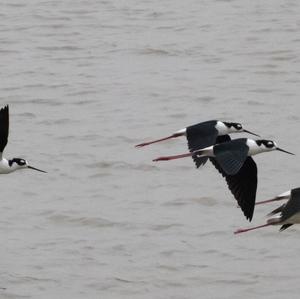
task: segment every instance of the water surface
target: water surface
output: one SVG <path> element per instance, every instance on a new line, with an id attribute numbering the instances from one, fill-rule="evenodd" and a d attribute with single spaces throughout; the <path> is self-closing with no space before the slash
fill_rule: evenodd
<path id="1" fill-rule="evenodd" d="M 32 165 L 49 171 L 47 175 L 27 170 L 1 177 L 2 184 L 0 237 L 1 243 L 0 298 L 179 298 L 298 298 L 300 289 L 298 279 L 300 272 L 297 261 L 300 246 L 298 226 L 281 233 L 274 227 L 235 237 L 232 232 L 237 228 L 249 225 L 242 215 L 220 175 L 209 164 L 200 170 L 195 170 L 191 159 L 156 164 L 150 161 L 158 155 L 182 153 L 187 149 L 185 139 L 166 142 L 143 149 L 135 149 L 134 144 L 164 136 L 193 123 L 213 119 L 243 122 L 246 128 L 278 142 L 280 146 L 296 153 L 294 157 L 275 152 L 255 157 L 259 168 L 258 199 L 265 199 L 299 185 L 299 87 L 300 80 L 299 49 L 299 1 L 150 1 L 145 0 L 113 1 L 21 1 L 15 0 L 2 2 L 0 16 L 0 46 L 1 106 L 9 103 L 11 112 L 10 137 L 5 156 L 27 158 Z M 258 207 L 252 223 L 259 224 L 265 221 L 264 217 L 274 206 Z"/>

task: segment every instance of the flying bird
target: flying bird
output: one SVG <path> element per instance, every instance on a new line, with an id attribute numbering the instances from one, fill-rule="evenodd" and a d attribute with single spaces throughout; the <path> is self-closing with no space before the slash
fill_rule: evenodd
<path id="1" fill-rule="evenodd" d="M 218 136 L 226 136 L 227 134 L 245 132 L 256 136 L 260 136 L 247 130 L 243 128 L 242 124 L 233 122 L 224 122 L 217 120 L 211 120 L 192 125 L 178 131 L 167 137 L 162 138 L 154 141 L 146 142 L 136 145 L 136 147 L 143 147 L 155 143 L 170 139 L 175 138 L 182 136 L 186 136 L 188 143 L 188 147 L 190 152 L 210 146 L 216 144 Z M 208 158 L 206 157 L 198 157 L 195 155 L 192 156 L 197 168 L 206 163 Z"/>
<path id="2" fill-rule="evenodd" d="M 284 198 L 288 197 L 290 199 L 286 203 L 277 208 L 267 215 L 272 216 L 281 213 L 273 218 L 268 219 L 266 224 L 250 228 L 236 230 L 234 233 L 237 234 L 249 231 L 268 226 L 273 225 L 281 225 L 280 232 L 286 229 L 294 224 L 300 223 L 300 188 L 297 188 L 290 190 L 289 195 L 284 195 Z M 278 200 L 277 196 L 274 200 Z"/>
<path id="3" fill-rule="evenodd" d="M 23 159 L 19 158 L 14 158 L 9 160 L 2 157 L 3 153 L 8 141 L 9 127 L 9 109 L 8 105 L 3 108 L 1 108 L 0 113 L 0 174 L 7 174 L 15 171 L 19 169 L 29 168 L 30 169 L 36 170 L 42 172 L 46 172 L 44 171 L 36 168 L 29 165 L 27 161 Z"/>
<path id="4" fill-rule="evenodd" d="M 172 156 L 165 156 L 154 159 L 153 161 L 164 161 L 182 158 L 196 155 L 196 157 L 208 157 L 213 164 L 226 180 L 229 188 L 231 192 L 234 196 L 247 219 L 251 221 L 253 217 L 256 196 L 257 184 L 257 166 L 251 156 L 261 153 L 276 150 L 295 155 L 292 153 L 284 150 L 278 147 L 274 141 L 261 139 L 262 140 L 255 140 L 243 138 L 233 140 L 227 135 L 218 140 L 224 143 L 218 143 L 218 144 L 194 151 L 190 153 Z"/>

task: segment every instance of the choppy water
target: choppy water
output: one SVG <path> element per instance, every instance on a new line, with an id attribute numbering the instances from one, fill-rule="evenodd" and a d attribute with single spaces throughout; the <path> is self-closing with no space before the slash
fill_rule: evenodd
<path id="1" fill-rule="evenodd" d="M 187 125 L 210 119 L 219 119 L 244 122 L 245 127 L 267 138 L 274 138 L 282 147 L 297 153 L 295 157 L 276 152 L 255 157 L 259 167 L 258 199 L 265 199 L 299 185 L 299 94 L 300 72 L 299 58 L 300 40 L 299 1 L 176 1 L 152 1 L 142 0 L 116 1 L 76 0 L 55 1 L 13 0 L 0 3 L 0 105 L 10 104 L 11 116 L 10 139 L 6 151 L 7 157 L 22 156 L 35 166 L 50 171 L 47 175 L 27 170 L 1 177 L 0 224 L 0 298 L 173 298 L 298 298 L 300 289 L 298 254 L 300 249 L 299 226 L 280 233 L 273 227 L 235 237 L 232 232 L 237 228 L 249 225 L 242 215 L 221 177 L 210 164 L 198 172 L 189 159 L 167 163 L 155 164 L 150 161 L 158 155 L 186 152 L 186 140 L 170 141 L 139 150 L 132 147 L 138 142 L 164 136 Z M 264 217 L 274 206 L 257 207 L 253 224 L 264 223 Z"/>

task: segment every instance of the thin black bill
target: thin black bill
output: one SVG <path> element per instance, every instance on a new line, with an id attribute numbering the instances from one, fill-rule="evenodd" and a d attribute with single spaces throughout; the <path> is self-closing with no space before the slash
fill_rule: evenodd
<path id="1" fill-rule="evenodd" d="M 29 169 L 32 169 L 40 172 L 47 173 L 47 172 L 36 168 L 31 166 L 28 166 Z"/>
<path id="2" fill-rule="evenodd" d="M 281 151 L 292 155 L 296 155 L 295 154 L 282 149 L 277 147 L 276 150 Z"/>
<path id="3" fill-rule="evenodd" d="M 244 132 L 254 135 L 258 137 L 259 137 L 261 136 L 250 131 L 244 129 Z"/>

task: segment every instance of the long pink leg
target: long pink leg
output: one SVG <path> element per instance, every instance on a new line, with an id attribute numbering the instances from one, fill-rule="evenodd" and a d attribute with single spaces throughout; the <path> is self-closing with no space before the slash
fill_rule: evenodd
<path id="1" fill-rule="evenodd" d="M 283 200 L 288 198 L 285 197 L 278 197 L 271 199 L 262 201 L 256 202 L 256 205 L 258 205 L 272 202 L 277 201 Z"/>
<path id="2" fill-rule="evenodd" d="M 161 161 L 165 161 L 177 159 L 181 158 L 188 157 L 192 156 L 194 153 L 186 153 L 188 154 L 183 154 L 171 156 L 165 156 L 159 157 L 155 159 L 151 160 L 154 162 Z"/>
<path id="3" fill-rule="evenodd" d="M 266 223 L 266 224 L 258 226 L 245 229 L 239 229 L 234 232 L 234 234 L 237 234 L 246 232 L 260 228 L 261 228 L 272 225 L 271 223 Z"/>
<path id="4" fill-rule="evenodd" d="M 149 145 L 154 143 L 158 143 L 158 142 L 174 138 L 185 135 L 182 133 L 176 133 L 174 134 L 173 134 L 167 137 L 152 141 L 143 143 L 136 145 L 134 146 L 137 147 L 141 147 Z"/>

